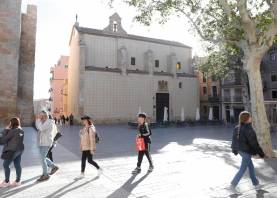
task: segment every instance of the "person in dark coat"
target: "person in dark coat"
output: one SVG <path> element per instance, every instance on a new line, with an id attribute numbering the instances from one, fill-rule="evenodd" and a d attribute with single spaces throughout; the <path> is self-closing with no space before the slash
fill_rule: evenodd
<path id="1" fill-rule="evenodd" d="M 232 147 L 234 155 L 235 154 L 239 154 L 242 158 L 241 165 L 239 170 L 233 179 L 231 183 L 230 190 L 236 194 L 239 194 L 239 192 L 236 188 L 239 182 L 248 168 L 250 177 L 253 184 L 258 191 L 261 187 L 255 173 L 254 166 L 251 157 L 257 155 L 258 155 L 262 158 L 266 157 L 258 142 L 257 138 L 256 133 L 252 126 L 252 120 L 251 115 L 248 111 L 244 111 L 240 113 L 239 118 L 239 125 L 235 128 L 233 136 Z M 233 145 L 237 144 L 238 146 L 236 147 Z"/>
<path id="2" fill-rule="evenodd" d="M 24 132 L 21 127 L 19 118 L 13 117 L 10 121 L 10 123 L 5 129 L 2 133 L 0 137 L 0 144 L 5 146 L 3 148 L 3 153 L 1 157 L 4 160 L 3 167 L 4 165 L 5 179 L 0 185 L 0 189 L 1 188 L 12 186 L 16 187 L 21 185 L 21 174 L 22 170 L 21 163 L 21 157 L 24 150 L 24 146 L 23 142 L 24 138 Z M 16 170 L 16 179 L 11 185 L 10 182 L 10 166 L 13 161 L 14 165 L 14 166 Z"/>
<path id="3" fill-rule="evenodd" d="M 69 117 L 70 125 L 71 127 L 73 124 L 74 117 L 72 113 L 71 113 Z"/>
<path id="4" fill-rule="evenodd" d="M 151 130 L 148 123 L 146 121 L 146 114 L 144 113 L 140 113 L 138 116 L 138 126 L 137 137 L 143 137 L 145 145 L 145 150 L 143 151 L 139 151 L 138 153 L 138 157 L 137 166 L 133 172 L 131 173 L 134 174 L 139 174 L 141 171 L 141 164 L 144 156 L 145 154 L 148 160 L 149 164 L 149 166 L 148 173 L 152 172 L 154 168 L 152 159 L 150 154 L 151 134 Z"/>

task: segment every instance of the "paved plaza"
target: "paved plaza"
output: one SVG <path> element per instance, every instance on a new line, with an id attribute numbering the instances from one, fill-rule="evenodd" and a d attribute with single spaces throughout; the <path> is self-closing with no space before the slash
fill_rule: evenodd
<path id="1" fill-rule="evenodd" d="M 192 198 L 212 198 L 235 197 L 277 198 L 277 159 L 262 160 L 258 159 L 254 160 L 257 170 L 257 175 L 264 186 L 263 190 L 255 191 L 252 186 L 250 180 L 246 177 L 241 181 L 239 188 L 243 194 L 239 196 L 233 195 L 225 189 L 234 175 L 240 163 L 240 158 L 233 155 L 230 150 L 230 140 L 233 128 L 218 126 L 204 126 L 177 128 L 158 128 L 153 130 L 153 138 L 152 152 L 155 168 L 154 173 L 146 174 L 148 166 L 146 158 L 143 163 L 142 173 L 136 176 L 131 175 L 131 171 L 136 167 L 136 153 L 134 144 L 135 130 L 123 125 L 110 125 L 108 126 L 96 126 L 104 140 L 98 145 L 95 159 L 104 170 L 103 175 L 98 179 L 96 170 L 87 164 L 85 179 L 76 179 L 80 172 L 80 158 L 78 126 L 62 128 L 63 136 L 54 151 L 54 159 L 60 169 L 48 182 L 36 183 L 36 179 L 41 175 L 41 170 L 36 141 L 36 132 L 31 128 L 25 128 L 25 145 L 26 149 L 23 156 L 23 173 L 22 177 L 23 185 L 17 188 L 0 189 L 0 198 L 78 198 Z M 277 134 L 273 134 L 274 147 L 277 148 Z M 4 179 L 3 167 L 0 165 L 0 178 Z M 14 170 L 12 170 L 12 180 L 14 177 Z"/>

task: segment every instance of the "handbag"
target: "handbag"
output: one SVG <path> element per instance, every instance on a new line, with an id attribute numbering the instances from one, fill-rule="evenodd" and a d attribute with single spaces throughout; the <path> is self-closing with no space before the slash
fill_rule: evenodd
<path id="1" fill-rule="evenodd" d="M 95 134 L 95 143 L 98 144 L 100 143 L 101 139 L 98 133 L 96 131 Z M 89 133 L 89 130 L 86 131 Z"/>
<path id="2" fill-rule="evenodd" d="M 9 151 L 4 151 L 1 156 L 1 159 L 6 160 L 12 160 L 15 153 L 15 151 L 7 150 Z"/>
<path id="3" fill-rule="evenodd" d="M 144 138 L 140 137 L 137 137 L 136 140 L 136 147 L 137 151 L 145 151 L 145 143 Z"/>
<path id="4" fill-rule="evenodd" d="M 62 138 L 62 133 L 58 132 L 54 138 L 54 141 L 57 141 L 61 136 Z"/>

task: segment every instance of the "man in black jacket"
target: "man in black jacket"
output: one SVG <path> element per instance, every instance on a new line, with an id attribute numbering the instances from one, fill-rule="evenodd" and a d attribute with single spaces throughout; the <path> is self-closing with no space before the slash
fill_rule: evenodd
<path id="1" fill-rule="evenodd" d="M 231 183 L 230 190 L 234 192 L 235 194 L 239 194 L 239 193 L 236 188 L 236 187 L 247 169 L 248 167 L 250 177 L 253 184 L 258 191 L 261 187 L 257 178 L 256 177 L 253 163 L 251 159 L 252 155 L 258 155 L 262 158 L 266 157 L 263 151 L 259 145 L 256 134 L 252 126 L 252 121 L 250 112 L 244 111 L 240 113 L 239 120 L 239 124 L 235 129 L 233 137 L 232 148 L 232 149 L 235 154 L 239 154 L 242 158 L 242 160 L 241 165 L 239 170 L 233 179 Z"/>
<path id="2" fill-rule="evenodd" d="M 136 169 L 131 173 L 134 174 L 139 174 L 141 171 L 141 165 L 143 158 L 143 157 L 145 154 L 149 162 L 150 167 L 149 165 L 148 173 L 152 172 L 154 168 L 153 164 L 152 159 L 149 152 L 150 151 L 151 137 L 150 139 L 151 134 L 151 130 L 149 127 L 148 123 L 146 123 L 146 114 L 144 113 L 140 113 L 138 116 L 138 130 L 137 137 L 142 137 L 144 140 L 145 146 L 145 150 L 141 151 L 138 151 L 138 160 Z"/>

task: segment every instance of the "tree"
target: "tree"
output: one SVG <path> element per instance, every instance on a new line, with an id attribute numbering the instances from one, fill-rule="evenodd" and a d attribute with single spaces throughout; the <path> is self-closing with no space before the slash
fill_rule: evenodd
<path id="1" fill-rule="evenodd" d="M 246 72 L 249 80 L 251 103 L 251 109 L 253 117 L 253 123 L 256 130 L 260 144 L 267 155 L 273 157 L 277 157 L 273 151 L 270 133 L 270 127 L 265 110 L 260 66 L 261 61 L 264 55 L 272 45 L 277 32 L 277 0 L 123 0 L 128 4 L 136 8 L 139 14 L 136 16 L 136 20 L 149 26 L 154 18 L 158 18 L 161 23 L 165 23 L 172 15 L 176 15 L 180 17 L 185 17 L 191 25 L 192 29 L 199 35 L 202 40 L 208 42 L 213 50 L 211 53 L 219 52 L 220 47 L 226 45 L 243 50 L 243 68 Z"/>

